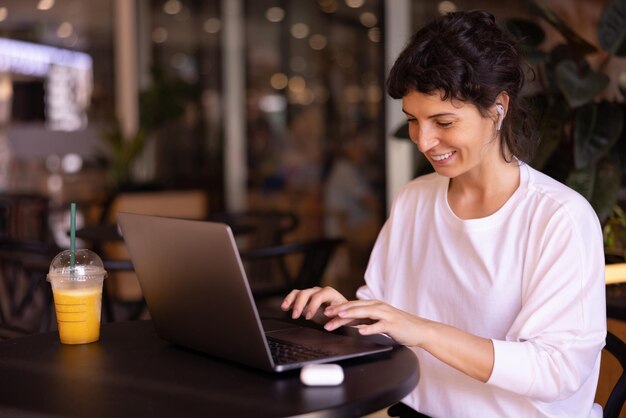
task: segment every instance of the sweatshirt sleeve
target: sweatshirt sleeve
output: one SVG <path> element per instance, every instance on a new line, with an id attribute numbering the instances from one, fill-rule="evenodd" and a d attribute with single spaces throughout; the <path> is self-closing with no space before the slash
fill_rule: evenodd
<path id="1" fill-rule="evenodd" d="M 604 261 L 602 235 L 597 218 L 591 208 L 583 205 L 576 214 L 564 206 L 544 224 L 533 248 L 528 248 L 522 290 L 522 308 L 508 331 L 504 340 L 493 340 L 495 359 L 492 373 L 487 383 L 521 395 L 528 396 L 544 402 L 566 399 L 584 385 L 597 367 L 606 332 Z"/>

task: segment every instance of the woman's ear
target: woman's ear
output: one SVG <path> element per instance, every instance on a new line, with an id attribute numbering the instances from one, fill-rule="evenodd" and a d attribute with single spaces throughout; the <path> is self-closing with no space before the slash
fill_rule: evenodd
<path id="1" fill-rule="evenodd" d="M 503 121 L 506 116 L 508 110 L 509 98 L 508 94 L 505 92 L 501 92 L 497 97 L 495 101 L 495 109 L 497 113 L 498 118 L 496 124 L 496 129 L 499 131 L 501 128 Z"/>
<path id="2" fill-rule="evenodd" d="M 504 107 L 501 103 L 496 103 L 496 110 L 498 114 L 498 118 L 496 126 L 496 128 L 498 131 L 500 130 L 505 116 Z"/>

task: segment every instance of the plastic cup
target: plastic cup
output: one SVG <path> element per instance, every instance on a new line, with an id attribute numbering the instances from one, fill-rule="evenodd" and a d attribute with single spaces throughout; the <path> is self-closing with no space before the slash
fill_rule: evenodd
<path id="1" fill-rule="evenodd" d="M 62 251 L 52 260 L 47 278 L 51 284 L 55 306 L 56 315 L 60 340 L 62 344 L 81 344 L 94 342 L 99 340 L 103 281 L 107 274 L 100 258 L 96 253 L 86 249 L 75 250 L 74 262 L 72 263 L 70 250 Z"/>

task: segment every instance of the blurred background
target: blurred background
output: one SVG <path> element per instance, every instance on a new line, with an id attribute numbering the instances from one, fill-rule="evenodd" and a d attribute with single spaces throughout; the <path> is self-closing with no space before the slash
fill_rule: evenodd
<path id="1" fill-rule="evenodd" d="M 114 220 L 110 202 L 121 193 L 135 191 L 193 191 L 202 193 L 209 214 L 249 211 L 289 211 L 298 221 L 284 238 L 287 242 L 337 236 L 346 240 L 326 270 L 330 282 L 351 293 L 361 283 L 369 251 L 386 216 L 393 192 L 423 168 L 413 145 L 395 132 L 404 122 L 399 103 L 386 97 L 384 83 L 387 70 L 412 33 L 430 19 L 448 11 L 485 8 L 500 18 L 538 19 L 527 1 L 467 0 L 100 0 L 94 3 L 77 0 L 0 0 L 0 189 L 3 193 L 45 196 L 49 205 L 47 217 L 57 245 L 67 246 L 69 202 L 79 202 L 79 226 Z M 595 27 L 607 2 L 586 0 L 542 1 L 591 43 L 597 42 Z M 560 34 L 544 21 L 538 22 L 546 31 L 545 46 L 558 42 Z"/>

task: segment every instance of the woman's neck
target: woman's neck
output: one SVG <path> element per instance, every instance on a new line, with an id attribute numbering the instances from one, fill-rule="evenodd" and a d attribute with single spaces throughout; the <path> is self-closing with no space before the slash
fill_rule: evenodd
<path id="1" fill-rule="evenodd" d="M 474 172 L 464 174 L 458 177 L 450 179 L 448 191 L 448 204 L 455 214 L 462 219 L 474 219 L 486 217 L 496 212 L 503 206 L 519 187 L 520 179 L 519 162 L 514 159 L 508 163 L 502 160 L 493 167 L 477 168 Z"/>

